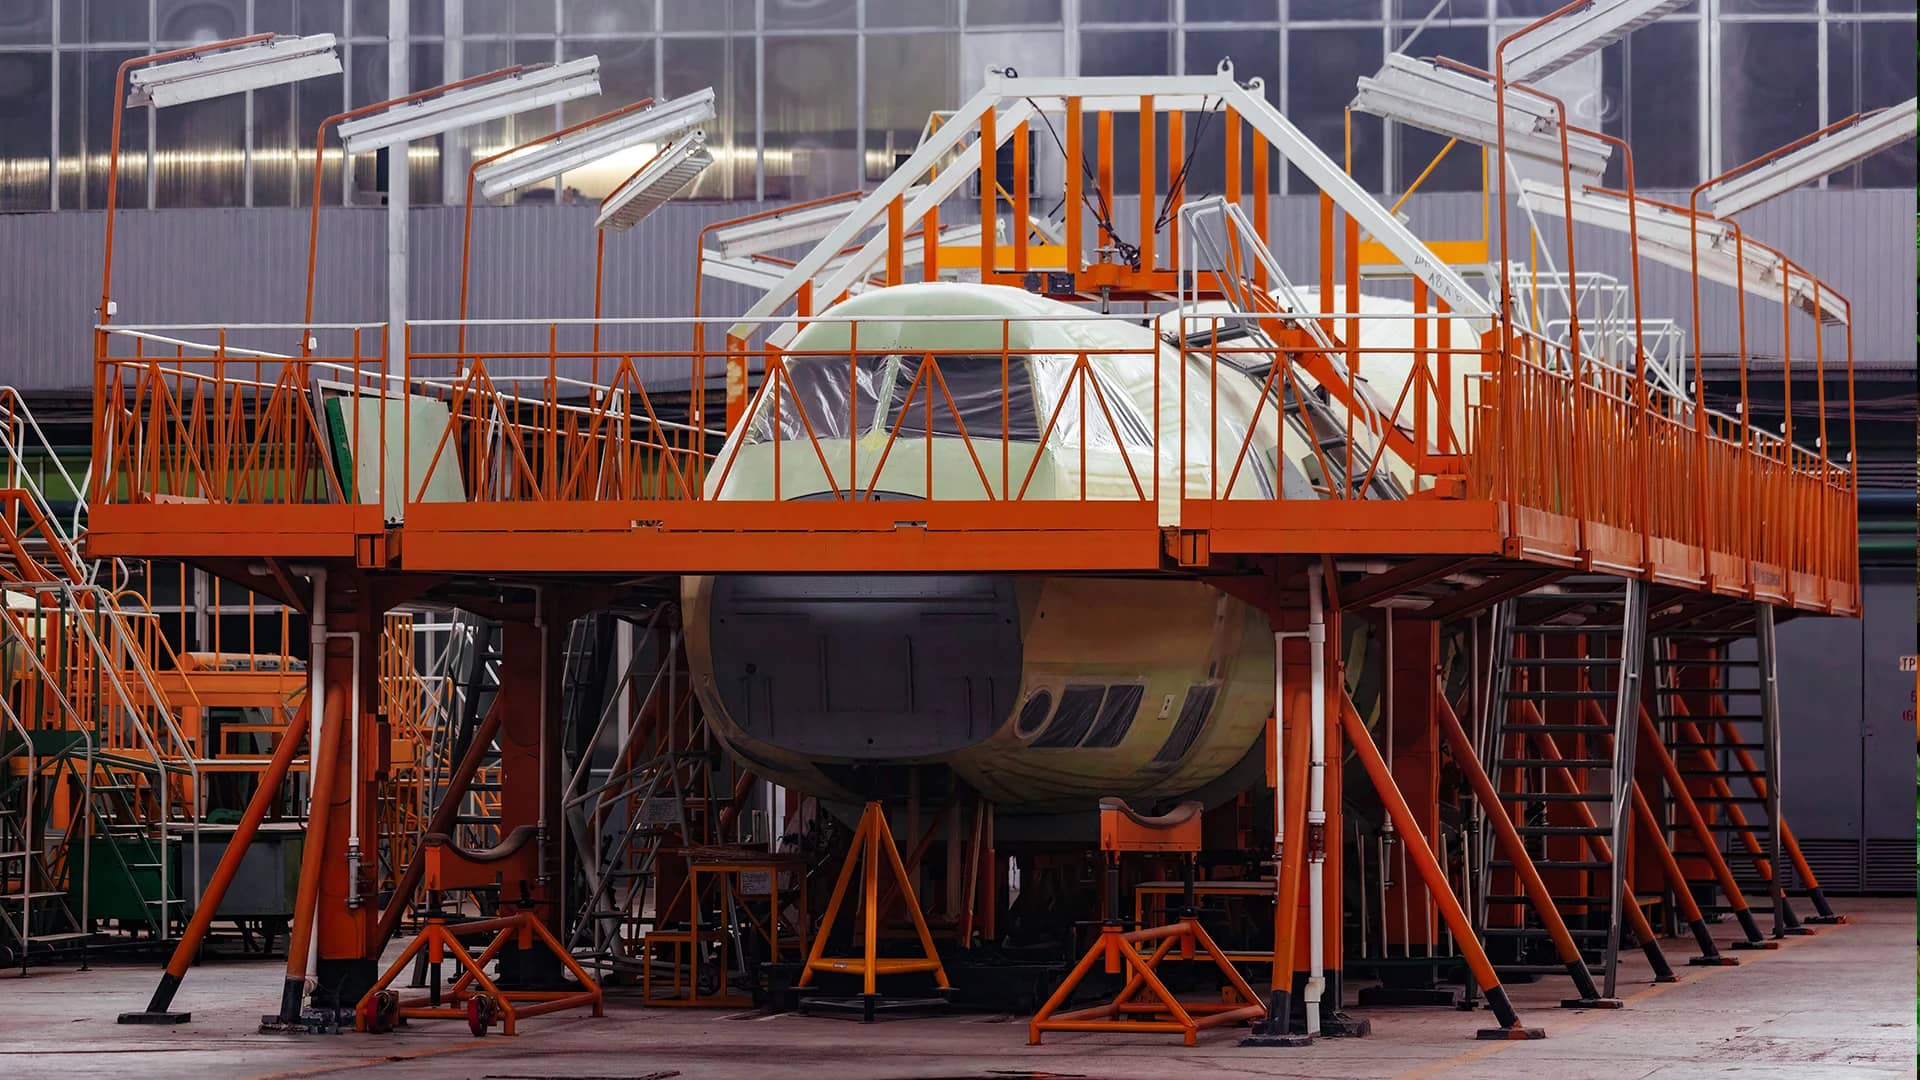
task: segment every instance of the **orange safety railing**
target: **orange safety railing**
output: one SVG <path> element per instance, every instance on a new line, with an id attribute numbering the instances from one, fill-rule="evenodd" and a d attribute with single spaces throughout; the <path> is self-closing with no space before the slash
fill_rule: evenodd
<path id="1" fill-rule="evenodd" d="M 941 503 L 1178 503 L 1204 526 L 1206 504 L 1249 501 L 1379 499 L 1385 477 L 1412 499 L 1480 500 L 1505 506 L 1504 534 L 1524 555 L 1701 586 L 1713 581 L 1765 596 L 1850 608 L 1856 577 L 1851 470 L 1802 447 L 1717 414 L 1594 355 L 1572 364 L 1573 345 L 1523 330 L 1472 335 L 1422 295 L 1412 311 L 1291 311 L 1265 299 L 1252 311 L 1161 314 L 1151 325 L 1049 343 L 1043 324 L 1139 323 L 1141 315 L 812 317 L 785 320 L 836 334 L 739 352 L 755 368 L 740 426 L 729 436 L 685 423 L 703 365 L 686 350 L 561 350 L 563 323 L 538 323 L 548 348 L 412 352 L 391 380 L 378 353 L 322 361 L 145 352 L 146 338 L 133 337 L 133 355 L 102 358 L 105 416 L 95 488 L 102 503 L 187 501 L 264 505 L 370 502 L 346 462 L 378 451 L 405 485 L 407 507 L 435 506 L 436 522 L 467 504 L 654 504 L 670 517 L 708 503 L 874 502 L 903 496 Z M 898 345 L 906 326 L 961 321 L 973 343 L 932 349 Z M 1311 500 L 1275 481 L 1287 466 L 1314 475 Z M 347 408 L 320 410 L 311 388 L 332 381 Z M 387 402 L 379 434 L 359 430 L 367 401 Z M 754 527 L 779 530 L 785 512 L 767 505 Z M 1224 333 L 1230 322 L 1260 331 L 1254 338 Z M 817 525 L 823 507 L 791 510 Z"/>
<path id="2" fill-rule="evenodd" d="M 103 351 L 96 355 L 94 470 L 88 498 L 93 507 L 118 503 L 185 502 L 288 505 L 346 502 L 355 480 L 340 473 L 336 439 L 315 396 L 315 382 L 329 382 L 354 404 L 342 411 L 343 436 L 353 446 L 384 444 L 392 424 L 384 424 L 363 443 L 361 403 L 387 394 L 384 327 L 361 325 L 313 328 L 340 331 L 351 347 L 339 357 L 288 358 L 228 345 L 229 330 L 218 327 L 117 328 L 102 335 Z M 201 332 L 208 341 L 186 341 L 168 334 Z"/>

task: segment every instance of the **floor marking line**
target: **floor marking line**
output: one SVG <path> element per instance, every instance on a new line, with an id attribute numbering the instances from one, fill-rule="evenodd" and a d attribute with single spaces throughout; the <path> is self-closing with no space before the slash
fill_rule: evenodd
<path id="1" fill-rule="evenodd" d="M 1452 1058 L 1423 1066 L 1396 1075 L 1392 1080 L 1424 1080 L 1522 1044 L 1518 1041 L 1501 1041 L 1466 1051 Z M 1708 967 L 1699 971 L 1695 977 L 1671 983 L 1656 983 L 1623 998 L 1623 1004 L 1643 1001 L 1686 986 L 1696 985 L 1707 977 L 1740 969 L 1736 967 Z M 1777 949 L 1761 951 L 1754 955 L 1756 959 L 1763 960 L 1817 939 L 1839 926 L 1853 925 L 1844 923 L 1825 929 L 1819 934 L 1779 939 L 1781 946 Z M 1589 1011 L 1584 1015 L 1554 1026 L 1559 1029 L 1578 1029 L 1594 1022 L 1604 1014 L 1597 1011 Z"/>

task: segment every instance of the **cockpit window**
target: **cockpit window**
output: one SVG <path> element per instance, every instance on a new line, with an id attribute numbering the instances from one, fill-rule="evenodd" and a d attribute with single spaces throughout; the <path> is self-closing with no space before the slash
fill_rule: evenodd
<path id="1" fill-rule="evenodd" d="M 1041 434 L 1027 358 L 991 356 L 939 356 L 934 359 L 938 375 L 919 379 L 926 354 L 900 354 L 861 354 L 856 357 L 798 356 L 784 360 L 788 378 L 778 387 L 778 429 L 781 440 L 804 440 L 809 430 L 818 439 L 848 439 L 857 420 L 859 433 L 888 435 L 898 422 L 900 437 L 925 437 L 931 425 L 933 435 L 960 436 L 962 425 L 971 440 L 999 440 L 1003 432 L 1012 441 L 1036 443 Z M 765 390 L 744 440 L 749 446 L 773 439 L 774 389 Z"/>
<path id="2" fill-rule="evenodd" d="M 934 435 L 959 436 L 963 424 L 968 438 L 998 440 L 1004 428 L 1008 440 L 1036 443 L 1041 435 L 1026 357 L 1007 356 L 1004 372 L 1000 356 L 935 356 L 934 371 L 921 376 L 926 354 L 897 356 L 898 371 L 891 388 L 885 432 L 898 422 L 900 435 L 927 435 L 929 412 Z"/>

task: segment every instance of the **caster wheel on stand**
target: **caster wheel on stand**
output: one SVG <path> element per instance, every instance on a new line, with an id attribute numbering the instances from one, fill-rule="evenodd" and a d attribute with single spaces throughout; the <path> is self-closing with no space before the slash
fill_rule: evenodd
<path id="1" fill-rule="evenodd" d="M 477 1037 L 485 1037 L 488 1029 L 498 1017 L 498 1010 L 492 999 L 484 997 L 475 997 L 468 1000 L 466 1010 L 468 1026 L 473 1035 Z"/>
<path id="2" fill-rule="evenodd" d="M 360 1006 L 362 1014 L 359 1019 L 364 1030 L 370 1033 L 381 1034 L 392 1032 L 399 1023 L 399 994 L 392 990 L 384 990 L 375 994 Z"/>

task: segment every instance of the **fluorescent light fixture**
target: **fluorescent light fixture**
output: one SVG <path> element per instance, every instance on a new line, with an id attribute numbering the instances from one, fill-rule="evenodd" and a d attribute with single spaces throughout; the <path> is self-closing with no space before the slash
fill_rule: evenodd
<path id="1" fill-rule="evenodd" d="M 1701 276 L 1730 288 L 1744 286 L 1749 295 L 1780 303 L 1788 270 L 1780 253 L 1752 239 L 1736 244 L 1732 228 L 1719 221 L 1690 219 L 1687 214 L 1641 200 L 1635 210 L 1639 255 L 1688 273 L 1694 265 L 1693 226 L 1698 228 L 1698 265 Z M 1574 221 L 1626 234 L 1630 221 L 1626 198 L 1617 194 L 1576 189 L 1572 196 Z M 1523 179 L 1519 198 L 1524 208 L 1535 214 L 1564 219 L 1566 194 L 1560 185 Z M 1846 322 L 1843 301 L 1823 284 L 1817 289 L 1820 320 L 1833 325 Z M 1791 303 L 1808 314 L 1815 313 L 1815 286 L 1803 273 L 1791 274 Z"/>
<path id="2" fill-rule="evenodd" d="M 858 208 L 861 200 L 845 200 L 782 213 L 712 230 L 708 238 L 724 257 L 733 258 L 766 253 L 817 242 L 822 239 Z M 911 202 L 923 189 L 909 188 L 903 195 L 904 201 Z"/>
<path id="3" fill-rule="evenodd" d="M 348 154 L 394 146 L 510 115 L 600 93 L 597 55 L 572 61 L 544 66 L 417 101 L 390 107 L 384 111 L 340 124 L 339 133 Z"/>
<path id="4" fill-rule="evenodd" d="M 544 142 L 524 153 L 511 155 L 477 169 L 475 178 L 484 197 L 491 199 L 584 167 L 632 147 L 663 145 L 715 118 L 715 90 L 708 88 Z"/>
<path id="5" fill-rule="evenodd" d="M 319 34 L 302 37 L 286 36 L 255 44 L 201 54 L 176 61 L 134 69 L 129 75 L 129 106 L 149 105 L 161 108 L 342 72 L 333 34 Z"/>
<path id="6" fill-rule="evenodd" d="M 1829 134 L 1804 147 L 1758 167 L 1708 187 L 1705 192 L 1717 216 L 1729 216 L 1804 185 L 1915 137 L 1919 98 L 1875 112 L 1841 130 Z"/>
<path id="7" fill-rule="evenodd" d="M 1626 36 L 1636 30 L 1684 7 L 1689 0 L 1597 0 L 1586 8 L 1555 20 L 1516 40 L 1505 56 L 1502 74 L 1510 81 L 1528 81 L 1548 76 Z"/>
<path id="8" fill-rule="evenodd" d="M 595 223 L 596 228 L 619 230 L 629 229 L 687 187 L 714 161 L 706 148 L 704 131 L 695 130 L 684 135 L 641 168 L 604 200 Z"/>
<path id="9" fill-rule="evenodd" d="M 1499 146 L 1494 87 L 1490 82 L 1394 53 L 1374 76 L 1360 78 L 1352 109 L 1490 148 Z M 1549 103 L 1523 91 L 1509 91 L 1505 96 L 1506 149 L 1509 156 L 1556 169 L 1561 161 L 1558 113 Z M 1567 133 L 1569 165 L 1575 176 L 1596 179 L 1603 175 L 1612 149 L 1604 142 L 1579 132 Z"/>

